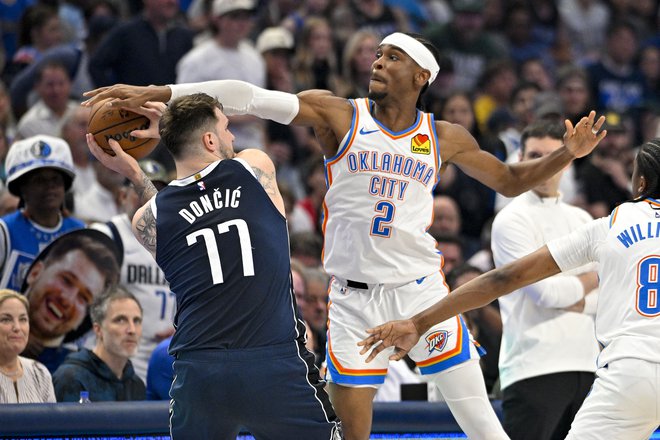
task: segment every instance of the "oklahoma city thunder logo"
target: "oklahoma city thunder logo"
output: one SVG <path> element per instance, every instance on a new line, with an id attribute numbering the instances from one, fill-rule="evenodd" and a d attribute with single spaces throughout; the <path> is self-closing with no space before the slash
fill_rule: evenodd
<path id="1" fill-rule="evenodd" d="M 440 330 L 427 335 L 425 339 L 427 343 L 426 347 L 428 351 L 428 355 L 435 351 L 441 352 L 446 345 L 449 337 L 451 333 L 445 330 Z"/>
<path id="2" fill-rule="evenodd" d="M 429 155 L 431 151 L 429 135 L 418 133 L 413 138 L 411 141 L 411 152 L 415 154 L 420 154 Z"/>

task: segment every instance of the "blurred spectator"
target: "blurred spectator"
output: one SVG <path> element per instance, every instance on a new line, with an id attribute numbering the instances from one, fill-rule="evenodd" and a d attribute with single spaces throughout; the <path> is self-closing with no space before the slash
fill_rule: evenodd
<path id="1" fill-rule="evenodd" d="M 146 388 L 146 400 L 170 400 L 169 392 L 174 376 L 174 372 L 173 367 L 174 357 L 168 353 L 171 337 L 168 337 L 159 343 L 153 351 L 149 361 L 147 373 Z"/>
<path id="2" fill-rule="evenodd" d="M 90 107 L 78 106 L 67 112 L 62 121 L 61 133 L 61 137 L 70 146 L 76 178 L 73 183 L 72 189 L 73 195 L 80 195 L 92 188 L 96 179 L 96 173 L 92 164 L 91 155 L 87 146 L 85 135 L 88 131 L 87 125 L 91 111 Z"/>
<path id="3" fill-rule="evenodd" d="M 148 363 L 153 351 L 162 340 L 172 335 L 174 331 L 173 322 L 176 306 L 175 295 L 170 290 L 164 275 L 151 254 L 136 239 L 131 227 L 131 219 L 141 205 L 138 194 L 132 184 L 126 181 L 119 190 L 118 195 L 120 213 L 114 216 L 107 223 L 96 223 L 90 226 L 99 230 L 112 238 L 123 256 L 119 283 L 136 297 L 144 312 L 142 334 L 139 346 L 132 360 L 135 372 L 141 379 L 146 380 Z M 170 180 L 163 165 L 153 160 L 143 159 L 138 162 L 142 170 L 158 190 L 169 184 Z"/>
<path id="4" fill-rule="evenodd" d="M 495 192 L 481 183 L 470 177 L 457 167 L 448 165 L 434 193 L 449 195 L 460 204 L 462 222 L 462 235 L 468 242 L 466 251 L 468 258 L 479 246 L 479 237 L 484 224 L 494 213 Z M 448 122 L 461 125 L 473 135 L 482 149 L 491 153 L 503 160 L 506 156 L 506 150 L 504 145 L 498 138 L 483 136 L 476 125 L 472 104 L 469 95 L 457 91 L 448 97 L 441 111 L 440 118 Z"/>
<path id="5" fill-rule="evenodd" d="M 435 195 L 433 201 L 433 221 L 427 231 L 430 234 L 434 237 L 444 234 L 460 234 L 462 221 L 458 203 L 451 196 L 441 195 Z"/>
<path id="6" fill-rule="evenodd" d="M 306 267 L 316 267 L 322 265 L 321 256 L 323 249 L 323 237 L 314 231 L 306 231 L 304 232 L 292 232 L 290 238 L 291 258 L 297 260 Z"/>
<path id="7" fill-rule="evenodd" d="M 635 63 L 635 59 L 639 46 L 636 30 L 631 23 L 623 21 L 616 21 L 609 27 L 606 41 L 605 50 L 599 62 L 589 66 L 588 71 L 592 92 L 597 109 L 602 111 L 609 110 L 621 113 L 631 110 L 641 105 L 645 95 L 645 79 Z"/>
<path id="8" fill-rule="evenodd" d="M 424 32 L 425 36 L 441 51 L 445 51 L 451 59 L 455 70 L 461 74 L 455 77 L 456 87 L 463 90 L 473 90 L 480 76 L 489 62 L 506 58 L 506 50 L 497 43 L 493 36 L 484 31 L 484 18 L 483 14 L 486 0 L 452 0 L 452 7 L 454 14 L 452 21 L 444 25 L 438 25 L 430 24 Z"/>
<path id="9" fill-rule="evenodd" d="M 142 330 L 142 309 L 138 301 L 132 294 L 120 287 L 115 287 L 94 300 L 90 307 L 90 314 L 96 339 L 96 345 L 93 350 L 84 349 L 69 355 L 53 375 L 53 381 L 57 402 L 75 402 L 79 400 L 81 391 L 88 391 L 90 401 L 118 401 L 145 400 L 146 396 L 144 383 L 134 372 L 130 358 L 136 353 Z"/>
<path id="10" fill-rule="evenodd" d="M 565 66 L 557 72 L 557 91 L 561 100 L 564 114 L 573 124 L 577 124 L 582 117 L 587 115 L 589 111 L 593 106 L 589 82 L 589 78 L 585 70 L 576 66 Z"/>
<path id="11" fill-rule="evenodd" d="M 487 122 L 494 110 L 506 108 L 510 101 L 512 92 L 518 80 L 514 64 L 507 60 L 502 60 L 489 63 L 479 78 L 478 85 L 478 94 L 474 104 L 475 119 L 481 132 L 484 133 L 488 131 Z"/>
<path id="12" fill-rule="evenodd" d="M 499 130 L 496 132 L 498 136 L 504 143 L 507 149 L 507 155 L 508 159 L 512 154 L 518 155 L 520 146 L 520 134 L 523 128 L 532 122 L 536 117 L 534 105 L 536 96 L 541 92 L 541 88 L 534 82 L 529 82 L 523 81 L 518 83 L 511 93 L 510 108 L 514 121 L 509 130 Z M 490 120 L 489 125 L 493 122 Z"/>
<path id="13" fill-rule="evenodd" d="M 0 266 L 2 270 L 1 287 L 20 291 L 28 268 L 41 250 L 53 240 L 64 233 L 85 226 L 80 220 L 67 216 L 63 209 L 65 193 L 71 186 L 75 176 L 69 147 L 67 143 L 61 139 L 47 136 L 38 136 L 15 142 L 10 148 L 6 159 L 7 175 L 7 186 L 10 193 L 20 198 L 20 210 L 0 218 Z"/>
<path id="14" fill-rule="evenodd" d="M 299 3 L 298 7 L 290 13 L 282 20 L 281 25 L 286 28 L 295 35 L 299 35 L 307 19 L 311 17 L 329 17 L 331 6 L 335 7 L 330 0 L 303 0 L 295 3 Z"/>
<path id="15" fill-rule="evenodd" d="M 645 105 L 650 106 L 660 107 L 660 46 L 649 44 L 641 48 L 639 52 L 637 64 L 645 80 L 646 92 L 644 98 Z M 642 137 L 642 139 L 650 139 L 651 137 Z"/>
<path id="16" fill-rule="evenodd" d="M 579 181 L 586 200 L 586 209 L 594 218 L 607 217 L 616 206 L 632 197 L 631 186 L 632 164 L 634 156 L 633 148 L 634 140 L 632 121 L 623 115 L 612 112 L 605 113 L 606 121 L 602 128 L 608 131 L 607 135 L 593 152 L 588 156 L 588 160 L 582 166 L 578 174 Z"/>
<path id="17" fill-rule="evenodd" d="M 471 335 L 487 351 L 480 359 L 480 364 L 483 373 L 487 391 L 491 395 L 499 393 L 499 373 L 498 364 L 501 338 L 502 334 L 502 323 L 498 303 L 495 301 L 485 306 L 463 314 Z M 482 274 L 482 270 L 466 263 L 455 267 L 448 273 L 446 279 L 450 292 Z"/>
<path id="18" fill-rule="evenodd" d="M 103 36 L 116 24 L 117 20 L 111 16 L 101 15 L 92 17 L 87 24 L 87 35 L 84 44 L 61 44 L 45 51 L 40 58 L 28 66 L 15 76 L 10 87 L 11 102 L 16 115 L 22 115 L 38 98 L 34 90 L 34 84 L 38 73 L 44 65 L 52 61 L 60 63 L 65 66 L 72 81 L 70 93 L 70 97 L 81 100 L 84 92 L 94 88 L 88 69 L 89 59 Z"/>
<path id="19" fill-rule="evenodd" d="M 328 316 L 328 291 L 330 278 L 320 265 L 315 267 L 307 267 L 303 270 L 306 292 L 298 306 L 301 312 L 302 317 L 312 330 L 317 366 L 321 365 L 325 358 L 327 324 Z"/>
<path id="20" fill-rule="evenodd" d="M 5 67 L 3 75 L 6 82 L 11 83 L 16 74 L 27 66 L 40 58 L 45 51 L 61 43 L 62 39 L 62 31 L 57 9 L 49 5 L 41 3 L 37 3 L 25 10 L 21 18 L 19 26 L 18 49 L 11 60 Z"/>
<path id="21" fill-rule="evenodd" d="M 16 120 L 7 88 L 4 82 L 0 81 L 0 125 L 4 130 L 4 137 L 5 141 L 12 141 L 16 132 Z M 4 171 L 2 177 L 4 180 Z"/>
<path id="22" fill-rule="evenodd" d="M 534 83 L 540 87 L 540 89 L 545 91 L 554 89 L 554 80 L 553 76 L 546 66 L 541 58 L 531 57 L 519 63 L 519 77 L 521 81 L 524 81 Z"/>
<path id="23" fill-rule="evenodd" d="M 9 141 L 6 132 L 5 128 L 0 124 L 0 181 L 4 182 L 6 179 L 6 173 L 5 162 L 7 155 L 9 147 Z"/>
<path id="24" fill-rule="evenodd" d="M 0 404 L 9 403 L 54 403 L 55 399 L 51 376 L 47 369 L 41 363 L 18 355 L 26 348 L 29 333 L 28 302 L 24 296 L 12 290 L 2 289 L 0 293 Z"/>
<path id="25" fill-rule="evenodd" d="M 63 235 L 43 250 L 28 271 L 23 291 L 30 304 L 30 336 L 24 356 L 41 361 L 52 374 L 70 353 L 77 348 L 64 343 L 65 336 L 80 326 L 86 316 L 89 304 L 106 290 L 117 282 L 119 271 L 116 250 L 113 243 L 98 231 L 80 230 Z"/>
<path id="26" fill-rule="evenodd" d="M 37 74 L 34 88 L 39 98 L 36 102 L 20 119 L 17 126 L 17 139 L 23 139 L 33 136 L 39 135 L 60 136 L 61 124 L 66 112 L 79 106 L 78 102 L 70 99 L 71 85 L 71 79 L 66 66 L 59 61 L 54 60 L 43 63 Z"/>
<path id="27" fill-rule="evenodd" d="M 593 316 L 595 312 L 596 296 L 590 292 L 597 287 L 597 273 L 593 267 L 583 267 L 569 274 L 561 274 L 520 289 L 499 299 L 503 330 L 499 366 L 503 396 L 504 428 L 512 439 L 547 440 L 565 437 L 576 413 L 589 391 L 594 378 L 598 345 L 595 337 Z M 492 246 L 495 265 L 500 267 L 532 252 L 554 238 L 567 234 L 591 220 L 587 212 L 563 202 L 559 190 L 561 171 L 531 190 L 517 197 L 495 217 L 492 230 Z M 522 161 L 545 157 L 562 147 L 565 128 L 561 123 L 550 121 L 539 121 L 523 130 L 521 142 Z"/>
<path id="28" fill-rule="evenodd" d="M 341 95 L 350 98 L 357 98 L 367 96 L 372 72 L 372 67 L 381 37 L 370 31 L 358 31 L 350 37 L 345 46 L 343 51 L 342 66 L 342 78 L 344 82 Z"/>
<path id="29" fill-rule="evenodd" d="M 541 59 L 549 48 L 550 44 L 543 41 L 533 33 L 533 20 L 532 13 L 527 3 L 513 3 L 507 10 L 505 14 L 505 19 L 502 27 L 506 36 L 509 47 L 509 56 L 515 63 L 519 64 L 529 59 Z"/>
<path id="30" fill-rule="evenodd" d="M 20 199 L 11 193 L 3 183 L 0 193 L 0 216 L 4 217 L 5 216 L 17 210 L 18 208 Z"/>
<path id="31" fill-rule="evenodd" d="M 464 264 L 464 242 L 458 234 L 454 234 L 442 233 L 435 236 L 437 244 L 436 248 L 439 250 L 443 258 L 443 264 L 442 269 L 444 273 L 449 273 L 456 267 Z"/>
<path id="32" fill-rule="evenodd" d="M 212 18 L 216 31 L 214 37 L 200 43 L 183 56 L 177 67 L 176 83 L 185 83 L 224 79 L 242 80 L 260 87 L 266 86 L 266 66 L 263 58 L 248 39 L 254 25 L 256 3 L 252 0 L 214 0 L 212 10 Z M 264 122 L 253 116 L 229 116 L 236 152 L 249 147 L 263 149 L 264 143 Z"/>
<path id="33" fill-rule="evenodd" d="M 567 37 L 573 48 L 578 63 L 583 64 L 586 62 L 597 60 L 605 43 L 607 32 L 607 28 L 610 18 L 610 14 L 606 4 L 601 0 L 559 0 L 558 7 L 562 25 L 567 31 Z"/>
<path id="34" fill-rule="evenodd" d="M 316 355 L 317 349 L 325 350 L 325 347 L 318 347 L 317 343 L 317 339 L 309 323 L 304 317 L 302 311 L 303 306 L 308 301 L 307 290 L 307 281 L 305 277 L 305 266 L 295 259 L 292 259 L 291 264 L 292 286 L 298 308 L 300 312 L 300 318 L 305 321 L 306 335 L 306 341 L 305 345 L 307 349 Z"/>
<path id="35" fill-rule="evenodd" d="M 382 38 L 394 32 L 409 32 L 411 29 L 407 14 L 402 8 L 398 7 L 395 2 L 387 2 L 384 0 L 349 0 L 355 23 L 356 30 L 367 30 L 375 33 Z"/>
<path id="36" fill-rule="evenodd" d="M 18 0 L 11 2 L 0 2 L 0 19 L 2 22 L 2 36 L 3 50 L 0 50 L 0 65 L 5 66 L 6 62 L 12 59 L 18 46 L 18 35 L 19 23 L 22 16 L 27 8 L 35 3 L 35 0 Z"/>
<path id="37" fill-rule="evenodd" d="M 291 63 L 294 47 L 294 38 L 290 31 L 283 27 L 270 27 L 265 29 L 260 33 L 256 43 L 256 48 L 262 56 L 264 60 L 266 68 L 266 87 L 269 89 L 295 93 Z"/>
<path id="38" fill-rule="evenodd" d="M 120 191 L 125 180 L 123 176 L 107 168 L 94 158 L 90 156 L 91 163 L 96 177 L 92 182 L 90 186 L 86 188 L 84 192 L 74 193 L 74 214 L 79 218 L 89 223 L 95 221 L 104 222 L 119 214 L 120 206 Z"/>
<path id="39" fill-rule="evenodd" d="M 324 162 L 322 157 L 317 155 L 311 157 L 306 160 L 301 171 L 302 173 L 302 179 L 305 186 L 306 196 L 298 201 L 295 206 L 292 215 L 292 220 L 290 227 L 293 232 L 304 231 L 315 231 L 320 233 L 322 228 L 322 208 L 325 195 L 327 191 Z"/>
<path id="40" fill-rule="evenodd" d="M 179 9 L 178 0 L 144 0 L 144 8 L 141 14 L 113 28 L 104 38 L 91 56 L 89 62 L 89 71 L 95 86 L 99 87 L 117 83 L 123 83 L 137 85 L 158 85 L 175 83 L 176 77 L 176 65 L 183 55 L 191 49 L 193 38 L 192 31 L 176 22 Z"/>
<path id="41" fill-rule="evenodd" d="M 337 93 L 339 86 L 339 68 L 333 40 L 333 33 L 327 20 L 321 17 L 310 17 L 305 23 L 296 46 L 293 62 L 294 77 L 297 90 L 318 89 L 326 89 Z"/>

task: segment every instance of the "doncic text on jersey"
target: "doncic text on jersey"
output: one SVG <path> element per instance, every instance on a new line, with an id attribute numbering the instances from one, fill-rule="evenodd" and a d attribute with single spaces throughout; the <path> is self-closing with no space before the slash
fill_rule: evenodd
<path id="1" fill-rule="evenodd" d="M 185 219 L 188 223 L 193 224 L 197 218 L 201 217 L 205 214 L 213 211 L 217 209 L 228 208 L 236 208 L 239 206 L 241 193 L 241 186 L 234 189 L 228 189 L 214 188 L 212 195 L 204 194 L 199 197 L 199 201 L 195 200 L 191 201 L 188 208 L 179 209 L 179 215 Z M 203 181 L 198 181 L 198 186 L 200 190 L 204 189 Z"/>

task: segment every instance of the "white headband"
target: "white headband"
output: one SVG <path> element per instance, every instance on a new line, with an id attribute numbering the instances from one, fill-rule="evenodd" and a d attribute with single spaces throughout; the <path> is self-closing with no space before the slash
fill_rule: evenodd
<path id="1" fill-rule="evenodd" d="M 431 76 L 428 81 L 429 85 L 434 81 L 440 69 L 436 60 L 430 50 L 417 40 L 414 38 L 402 33 L 396 32 L 387 36 L 381 41 L 380 46 L 385 44 L 399 47 L 401 49 L 407 54 L 421 67 L 430 71 Z"/>

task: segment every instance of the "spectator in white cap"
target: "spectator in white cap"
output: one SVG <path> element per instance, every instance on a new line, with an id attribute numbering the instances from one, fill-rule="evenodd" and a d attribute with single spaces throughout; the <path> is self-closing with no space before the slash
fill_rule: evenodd
<path id="1" fill-rule="evenodd" d="M 44 135 L 39 135 L 15 142 L 10 148 L 6 158 L 7 186 L 10 193 L 20 198 L 19 209 L 0 218 L 0 287 L 20 291 L 26 271 L 39 252 L 48 244 L 63 233 L 84 227 L 84 223 L 78 219 L 68 216 L 64 206 L 65 193 L 71 187 L 75 174 L 69 145 L 62 139 Z"/>
<path id="2" fill-rule="evenodd" d="M 211 9 L 211 20 L 216 30 L 213 37 L 198 44 L 183 57 L 177 67 L 177 83 L 205 81 L 219 79 L 229 79 L 242 80 L 263 88 L 266 84 L 266 68 L 264 59 L 248 38 L 253 29 L 256 4 L 254 0 L 214 0 Z M 234 146 L 237 151 L 247 148 L 263 148 L 265 136 L 263 122 L 253 117 L 247 116 L 229 117 L 235 139 Z"/>
<path id="3" fill-rule="evenodd" d="M 293 74 L 291 68 L 291 59 L 293 54 L 294 44 L 294 38 L 290 31 L 283 26 L 265 28 L 257 37 L 256 47 L 263 57 L 266 66 L 267 88 L 271 89 L 289 92 L 294 92 Z"/>

